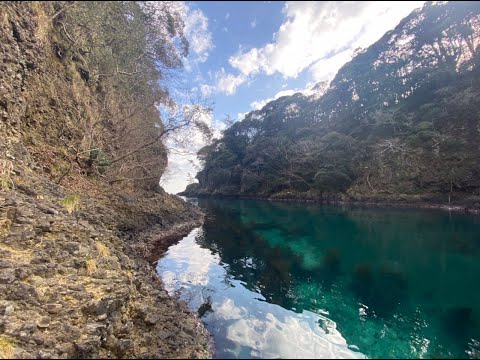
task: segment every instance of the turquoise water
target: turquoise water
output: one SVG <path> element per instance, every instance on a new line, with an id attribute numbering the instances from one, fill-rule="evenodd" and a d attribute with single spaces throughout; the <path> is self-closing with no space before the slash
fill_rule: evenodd
<path id="1" fill-rule="evenodd" d="M 158 263 L 157 269 L 169 291 L 187 302 L 192 310 L 200 310 L 204 322 L 215 340 L 216 356 L 220 358 L 356 358 L 480 358 L 480 217 L 429 211 L 397 209 L 369 209 L 299 204 L 270 203 L 265 201 L 201 200 L 198 204 L 207 214 L 206 223 L 171 248 Z"/>

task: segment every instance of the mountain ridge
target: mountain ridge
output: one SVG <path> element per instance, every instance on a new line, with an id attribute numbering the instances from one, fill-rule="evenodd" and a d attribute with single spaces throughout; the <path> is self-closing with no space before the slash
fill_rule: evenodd
<path id="1" fill-rule="evenodd" d="M 403 201 L 477 205 L 480 201 L 479 162 L 480 110 L 475 99 L 480 96 L 478 63 L 480 36 L 480 7 L 478 3 L 428 3 L 409 15 L 371 46 L 358 52 L 354 58 L 340 69 L 323 95 L 317 99 L 298 93 L 271 101 L 261 109 L 252 111 L 225 131 L 222 137 L 198 152 L 204 168 L 196 175 L 200 183 L 190 185 L 182 194 L 193 196 L 230 196 L 321 200 L 335 199 L 345 201 Z"/>

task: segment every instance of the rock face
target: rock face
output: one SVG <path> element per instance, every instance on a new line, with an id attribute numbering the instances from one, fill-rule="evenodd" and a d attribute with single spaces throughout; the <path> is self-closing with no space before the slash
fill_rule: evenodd
<path id="1" fill-rule="evenodd" d="M 96 199 L 83 198 L 77 211 L 70 215 L 60 203 L 65 189 L 51 185 L 48 180 L 31 173 L 27 177 L 36 181 L 28 184 L 39 195 L 30 195 L 20 190 L 11 190 L 0 195 L 0 232 L 0 325 L 3 334 L 11 340 L 15 347 L 14 357 L 58 358 L 83 357 L 209 357 L 208 337 L 197 319 L 178 303 L 168 297 L 151 265 L 142 258 L 155 245 L 157 238 L 149 242 L 137 242 L 137 234 L 129 230 L 130 238 L 116 228 L 122 222 L 121 217 L 107 216 L 113 210 Z M 183 216 L 191 216 L 191 225 L 200 220 L 197 213 L 185 207 Z M 181 330 L 187 334 L 181 339 L 175 337 Z M 161 229 L 157 228 L 155 235 L 161 237 Z M 157 199 L 159 209 L 166 206 Z M 138 219 L 146 215 L 138 212 Z M 145 233 L 141 238 L 147 240 Z"/>
<path id="2" fill-rule="evenodd" d="M 96 99 L 71 78 L 72 74 L 60 60 L 65 49 L 53 46 L 46 38 L 45 12 L 36 4 L 2 3 L 0 9 L 0 217 L 0 357 L 31 358 L 200 358 L 211 356 L 209 337 L 197 317 L 176 301 L 169 298 L 152 266 L 145 258 L 159 253 L 191 227 L 200 225 L 202 214 L 192 206 L 159 190 L 148 193 L 124 192 L 112 187 L 101 178 L 82 172 L 79 166 L 61 180 L 55 171 L 62 148 L 68 149 L 69 139 L 83 135 L 63 120 L 72 116 L 72 123 L 83 121 L 88 114 L 76 111 L 88 109 L 85 104 L 92 104 L 91 115 L 95 113 Z M 81 101 L 71 96 L 73 90 L 83 92 L 84 97 Z M 63 140 L 56 135 L 59 126 L 65 126 Z M 89 81 L 89 73 L 84 69 L 80 74 L 83 81 Z M 70 156 L 66 149 L 65 158 Z"/>

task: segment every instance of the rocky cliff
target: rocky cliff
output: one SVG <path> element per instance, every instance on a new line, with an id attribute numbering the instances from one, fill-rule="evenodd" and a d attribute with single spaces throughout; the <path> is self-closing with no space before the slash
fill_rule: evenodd
<path id="1" fill-rule="evenodd" d="M 358 51 L 353 59 L 341 68 L 326 90 L 300 93 L 280 98 L 249 114 L 226 130 L 223 137 L 200 151 L 199 156 L 204 166 L 197 176 L 199 182 L 188 187 L 184 195 L 213 195 L 294 199 L 358 201 L 416 202 L 458 205 L 475 208 L 480 207 L 480 109 L 478 103 L 480 92 L 479 52 L 480 34 L 480 5 L 474 2 L 428 2 L 420 9 L 416 10 L 369 48 Z"/>
<path id="2" fill-rule="evenodd" d="M 128 73 L 128 60 L 137 55 L 134 47 L 126 54 L 129 37 L 118 33 L 109 34 L 96 26 L 114 26 L 124 18 L 116 17 L 122 6 L 131 6 L 130 26 L 138 8 L 134 4 L 108 3 L 56 2 L 1 2 L 0 7 L 0 346 L 0 358 L 93 358 L 102 357 L 189 358 L 210 356 L 209 339 L 198 319 L 173 299 L 169 298 L 150 263 L 174 239 L 201 222 L 202 215 L 196 209 L 158 187 L 158 180 L 166 165 L 166 153 L 160 141 L 155 141 L 158 131 L 159 115 L 152 101 L 159 91 L 145 86 L 157 70 L 145 62 L 137 60 L 137 70 L 143 77 Z M 114 58 L 117 72 L 105 73 L 111 69 Z"/>

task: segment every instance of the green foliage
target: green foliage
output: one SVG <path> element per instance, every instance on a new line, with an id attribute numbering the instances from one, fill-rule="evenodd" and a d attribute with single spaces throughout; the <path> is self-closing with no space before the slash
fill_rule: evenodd
<path id="1" fill-rule="evenodd" d="M 196 194 L 199 189 L 199 184 L 197 183 L 191 183 L 193 184 L 188 184 L 184 192 L 188 194 Z"/>
<path id="2" fill-rule="evenodd" d="M 210 172 L 209 173 L 209 182 L 214 186 L 228 183 L 230 176 L 230 171 L 223 169 L 219 168 L 221 169 L 214 169 Z"/>
<path id="3" fill-rule="evenodd" d="M 208 136 L 208 129 L 195 115 L 197 109 L 173 119 L 158 110 L 179 108 L 170 95 L 169 90 L 183 66 L 183 61 L 188 54 L 189 45 L 185 33 L 185 9 L 183 4 L 174 2 L 158 2 L 128 1 L 124 2 L 82 1 L 71 2 L 57 1 L 42 5 L 52 27 L 49 33 L 54 55 L 65 67 L 68 73 L 69 82 L 76 96 L 75 110 L 79 114 L 66 126 L 60 127 L 60 138 L 66 137 L 63 130 L 67 127 L 72 134 L 68 134 L 68 152 L 65 156 L 74 171 L 78 165 L 80 173 L 92 176 L 99 175 L 113 184 L 125 181 L 135 188 L 157 190 L 159 180 L 167 164 L 167 153 L 162 141 L 174 128 L 195 126 Z"/>
<path id="4" fill-rule="evenodd" d="M 100 174 L 104 174 L 106 170 L 111 164 L 111 159 L 109 155 L 105 152 L 99 149 L 95 149 L 90 151 L 90 155 L 89 160 L 92 166 L 95 166 L 98 170 Z"/>
<path id="5" fill-rule="evenodd" d="M 262 183 L 263 177 L 257 174 L 251 172 L 247 170 L 243 172 L 241 179 L 241 192 L 246 193 L 256 193 L 262 185 Z"/>
<path id="6" fill-rule="evenodd" d="M 352 183 L 352 179 L 349 175 L 347 169 L 340 167 L 336 167 L 332 165 L 326 165 L 315 174 L 314 179 L 314 185 L 318 190 L 323 191 L 338 191 L 342 192 L 346 190 Z"/>
<path id="7" fill-rule="evenodd" d="M 433 129 L 433 124 L 430 122 L 426 121 L 422 121 L 415 126 L 415 130 L 418 132 L 425 131 L 429 131 Z"/>
<path id="8" fill-rule="evenodd" d="M 80 198 L 78 195 L 67 195 L 61 202 L 61 203 L 65 208 L 69 214 L 73 213 L 78 207 L 79 206 Z"/>
<path id="9" fill-rule="evenodd" d="M 112 163 L 108 155 L 103 151 L 99 149 L 95 149 L 90 151 L 90 160 L 96 163 L 96 165 L 101 166 L 108 166 Z"/>
<path id="10" fill-rule="evenodd" d="M 480 31 L 471 24 L 480 14 L 480 4 L 429 3 L 420 11 L 411 13 L 399 26 L 341 68 L 324 95 L 317 99 L 299 93 L 272 101 L 259 110 L 251 111 L 243 120 L 233 124 L 223 132 L 223 137 L 198 152 L 205 168 L 197 174 L 199 183 L 194 190 L 207 192 L 221 187 L 231 189 L 231 194 L 272 195 L 276 193 L 345 192 L 356 186 L 357 193 L 385 193 L 389 194 L 415 192 L 442 193 L 449 189 L 474 193 L 480 189 L 480 171 L 478 167 L 478 144 L 480 103 L 478 53 L 474 48 L 474 39 L 480 37 Z"/>
<path id="11" fill-rule="evenodd" d="M 442 137 L 441 148 L 443 153 L 455 154 L 457 152 L 462 152 L 465 148 L 467 145 L 467 141 L 466 143 L 465 139 L 460 138 L 451 136 L 444 136 Z"/>
<path id="12" fill-rule="evenodd" d="M 183 33 L 184 24 L 180 14 L 175 8 L 165 3 L 143 2 L 134 1 L 124 2 L 104 2 L 96 1 L 88 2 L 80 1 L 67 9 L 60 17 L 55 18 L 56 23 L 65 26 L 71 39 L 75 39 L 80 54 L 88 54 L 88 63 L 93 66 L 94 75 L 104 78 L 132 74 L 137 76 L 130 76 L 131 82 L 122 86 L 126 87 L 144 87 L 145 82 L 152 84 L 155 79 L 159 79 L 161 75 L 159 69 L 177 68 L 182 66 L 181 58 L 188 53 L 188 43 Z M 58 8 L 69 6 L 57 2 Z M 162 67 L 157 68 L 156 63 Z"/>

